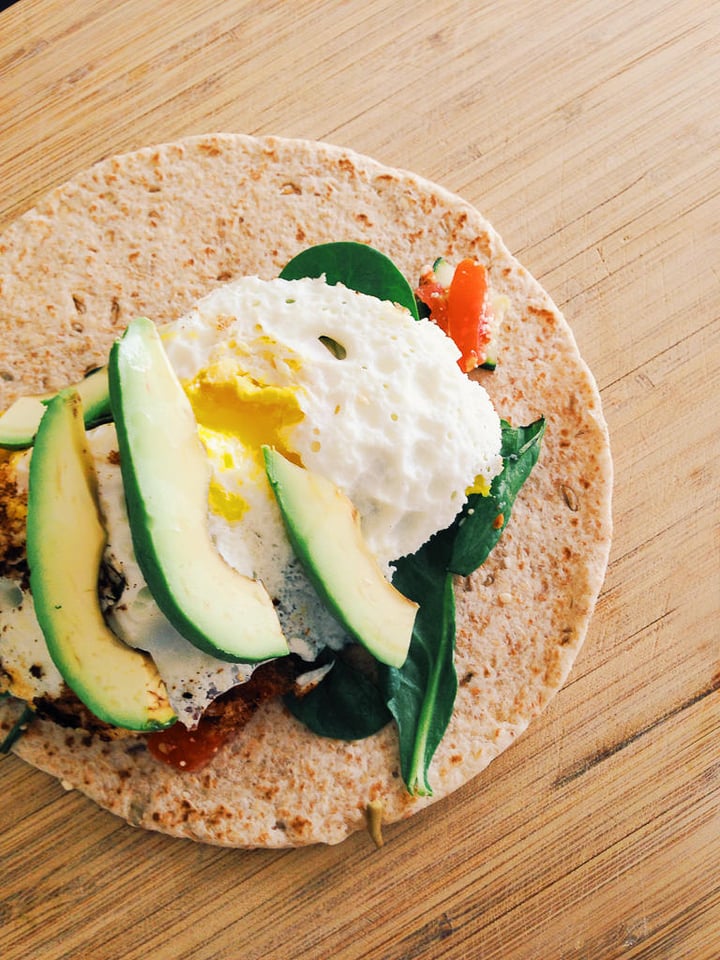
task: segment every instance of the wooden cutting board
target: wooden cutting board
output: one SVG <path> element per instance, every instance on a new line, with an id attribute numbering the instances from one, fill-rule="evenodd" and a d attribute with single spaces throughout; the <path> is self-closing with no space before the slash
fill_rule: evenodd
<path id="1" fill-rule="evenodd" d="M 478 779 L 410 821 L 386 829 L 382 850 L 361 833 L 338 847 L 279 852 L 221 850 L 136 831 L 9 755 L 0 759 L 0 956 L 5 960 L 153 960 L 482 958 L 500 960 L 714 960 L 720 955 L 720 516 L 720 345 L 718 255 L 720 212 L 720 3 L 704 1 L 575 2 L 265 2 L 20 0 L 0 16 L 0 230 L 51 187 L 106 155 L 184 135 L 217 130 L 309 137 L 344 145 L 438 181 L 480 207 L 564 311 L 600 386 L 612 437 L 616 475 L 614 544 L 607 578 L 588 638 L 569 681 L 542 717 Z"/>

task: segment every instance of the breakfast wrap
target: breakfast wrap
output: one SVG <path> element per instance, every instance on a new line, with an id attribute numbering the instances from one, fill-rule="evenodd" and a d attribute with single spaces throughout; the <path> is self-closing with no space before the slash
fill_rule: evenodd
<path id="1" fill-rule="evenodd" d="M 55 190 L 0 234 L 0 741 L 17 755 L 136 826 L 236 848 L 335 843 L 368 824 L 379 843 L 381 826 L 411 815 L 475 777 L 520 734 L 562 685 L 582 644 L 605 572 L 610 542 L 612 464 L 598 390 L 557 307 L 473 206 L 428 181 L 335 146 L 306 141 L 221 134 L 195 137 L 103 160 Z"/>

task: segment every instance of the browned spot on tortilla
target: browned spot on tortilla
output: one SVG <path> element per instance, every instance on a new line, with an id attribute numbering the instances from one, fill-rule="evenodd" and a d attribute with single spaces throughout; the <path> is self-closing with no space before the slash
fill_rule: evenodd
<path id="1" fill-rule="evenodd" d="M 211 157 L 217 157 L 222 155 L 222 151 L 219 145 L 211 143 L 205 143 L 200 146 L 201 151 L 207 155 Z"/>

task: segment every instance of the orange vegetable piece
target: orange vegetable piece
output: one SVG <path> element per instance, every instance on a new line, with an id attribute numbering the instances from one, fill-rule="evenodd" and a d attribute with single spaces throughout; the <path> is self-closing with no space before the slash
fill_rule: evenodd
<path id="1" fill-rule="evenodd" d="M 485 267 L 471 259 L 466 258 L 457 265 L 448 293 L 447 304 L 447 333 L 455 342 L 461 352 L 459 363 L 462 370 L 467 373 L 479 366 L 485 361 L 487 348 L 490 338 L 490 324 L 487 277 Z"/>

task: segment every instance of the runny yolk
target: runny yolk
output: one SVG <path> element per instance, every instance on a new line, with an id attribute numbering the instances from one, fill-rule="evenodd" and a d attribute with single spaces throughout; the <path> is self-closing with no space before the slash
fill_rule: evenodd
<path id="1" fill-rule="evenodd" d="M 299 457 L 289 446 L 289 430 L 305 416 L 298 401 L 296 387 L 264 384 L 241 372 L 233 371 L 231 376 L 225 366 L 204 369 L 195 378 L 184 385 L 199 427 L 199 435 L 205 446 L 209 457 L 220 473 L 236 466 L 234 455 L 235 442 L 239 441 L 255 462 L 259 476 L 264 474 L 264 463 L 261 448 L 264 444 L 271 446 L 296 463 L 300 463 Z M 249 507 L 241 495 L 230 491 L 214 479 L 210 484 L 209 503 L 211 510 L 231 521 L 238 521 Z"/>
<path id="2" fill-rule="evenodd" d="M 273 445 L 287 456 L 292 452 L 286 449 L 288 429 L 303 419 L 303 413 L 298 402 L 295 388 L 258 384 L 246 376 L 239 376 L 232 382 L 212 382 L 204 372 L 185 387 L 197 420 L 203 428 L 238 438 L 248 449 L 259 452 L 263 444 Z"/>

